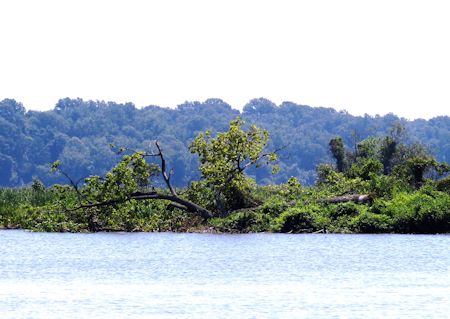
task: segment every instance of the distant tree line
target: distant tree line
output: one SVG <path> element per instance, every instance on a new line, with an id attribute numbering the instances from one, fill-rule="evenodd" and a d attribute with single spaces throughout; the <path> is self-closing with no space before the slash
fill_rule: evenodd
<path id="1" fill-rule="evenodd" d="M 297 177 L 303 185 L 313 184 L 317 177 L 316 168 L 319 163 L 332 162 L 336 164 L 339 171 L 351 172 L 351 167 L 360 158 L 366 156 L 360 142 L 371 136 L 384 138 L 376 141 L 380 160 L 387 175 L 396 158 L 392 158 L 394 145 L 427 145 L 427 149 L 422 151 L 432 154 L 440 162 L 450 162 L 450 119 L 447 115 L 430 119 L 409 121 L 391 114 L 383 116 L 353 116 L 345 112 L 322 107 L 314 108 L 289 102 L 285 102 L 278 106 L 264 98 L 251 100 L 241 112 L 219 99 L 209 99 L 204 102 L 186 102 L 173 109 L 151 106 L 139 109 L 131 103 L 121 104 L 110 102 L 65 98 L 60 100 L 50 112 L 27 111 L 21 103 L 11 99 L 0 101 L 0 186 L 16 187 L 31 184 L 33 179 L 39 179 L 46 185 L 67 182 L 62 176 L 50 173 L 52 163 L 59 159 L 68 175 L 81 180 L 90 175 L 102 175 L 120 161 L 120 157 L 114 155 L 110 145 L 125 146 L 130 149 L 145 149 L 156 140 L 160 141 L 170 168 L 174 171 L 172 184 L 176 186 L 186 186 L 192 181 L 199 180 L 198 155 L 189 153 L 188 147 L 199 133 L 208 130 L 214 133 L 227 131 L 229 122 L 239 116 L 249 125 L 255 124 L 271 133 L 268 149 L 279 149 L 278 155 L 280 172 L 274 176 L 269 167 L 248 170 L 248 175 L 254 177 L 259 184 L 284 183 L 291 177 Z M 394 131 L 401 127 L 401 132 Z"/>

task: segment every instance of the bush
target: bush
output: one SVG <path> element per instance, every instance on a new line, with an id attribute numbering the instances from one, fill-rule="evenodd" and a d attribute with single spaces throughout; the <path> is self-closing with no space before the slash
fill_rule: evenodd
<path id="1" fill-rule="evenodd" d="M 27 204 L 18 207 L 15 219 L 16 224 L 22 228 L 42 232 L 78 232 L 86 229 L 85 225 L 77 223 L 69 219 L 67 215 L 50 207 L 42 206 L 44 207 L 33 207 Z"/>
<path id="2" fill-rule="evenodd" d="M 389 176 L 383 175 L 379 175 L 371 174 L 370 177 L 369 193 L 375 198 L 391 198 L 393 193 L 395 184 L 393 183 L 395 182 L 393 178 Z"/>
<path id="3" fill-rule="evenodd" d="M 266 200 L 266 202 L 257 210 L 262 214 L 267 215 L 271 217 L 276 217 L 278 216 L 287 209 L 295 204 L 295 202 L 286 202 L 286 200 L 277 196 L 274 196 Z"/>
<path id="4" fill-rule="evenodd" d="M 319 225 L 320 217 L 320 210 L 318 206 L 314 205 L 308 205 L 310 206 L 294 207 L 288 209 L 279 216 L 276 220 L 272 230 L 276 232 L 284 232 L 282 233 L 292 232 L 296 233 L 301 232 L 311 232 L 317 230 Z"/>
<path id="5" fill-rule="evenodd" d="M 447 192 L 445 193 L 450 194 L 450 176 L 446 176 L 448 177 L 442 179 L 438 181 L 437 182 L 437 187 L 436 187 L 438 191 Z"/>
<path id="6" fill-rule="evenodd" d="M 205 181 L 199 181 L 197 182 L 195 181 L 190 184 L 188 188 L 183 191 L 180 195 L 184 196 L 187 199 L 207 209 L 212 212 L 215 212 L 216 210 L 214 195 L 210 188 Z"/>
<path id="7" fill-rule="evenodd" d="M 268 231 L 270 227 L 271 220 L 269 216 L 255 211 L 242 211 L 240 212 L 236 212 L 231 214 L 225 218 L 214 218 L 209 220 L 209 224 L 217 229 L 217 230 L 225 232 L 241 232 L 243 233 Z"/>
<path id="8" fill-rule="evenodd" d="M 353 232 L 351 224 L 351 220 L 363 212 L 367 211 L 367 205 L 357 204 L 353 202 L 346 202 L 332 205 L 328 205 L 326 209 L 327 216 L 330 218 L 330 222 L 327 229 L 331 232 L 348 233 Z"/>
<path id="9" fill-rule="evenodd" d="M 370 212 L 364 209 L 360 214 L 351 219 L 350 224 L 351 229 L 355 232 L 362 233 L 382 233 L 391 232 L 393 228 L 391 219 L 389 216 L 382 214 L 375 214 Z"/>
<path id="10" fill-rule="evenodd" d="M 450 231 L 450 196 L 444 193 L 435 191 L 431 194 L 427 194 L 422 192 L 416 192 L 409 194 L 405 193 L 401 193 L 394 197 L 393 200 L 387 203 L 385 213 L 392 218 L 394 231 L 404 233 L 441 233 Z"/>
<path id="11" fill-rule="evenodd" d="M 328 210 L 331 218 L 336 219 L 342 216 L 353 216 L 358 215 L 360 211 L 363 206 L 361 204 L 357 204 L 353 202 L 344 202 L 346 203 L 342 203 L 331 205 L 330 204 Z"/>

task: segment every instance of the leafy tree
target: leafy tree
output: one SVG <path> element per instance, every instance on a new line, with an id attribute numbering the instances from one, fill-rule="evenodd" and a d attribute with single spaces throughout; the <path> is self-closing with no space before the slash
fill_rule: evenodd
<path id="1" fill-rule="evenodd" d="M 251 125 L 246 131 L 242 128 L 245 122 L 242 119 L 238 118 L 231 121 L 227 132 L 218 133 L 214 138 L 210 130 L 199 134 L 190 146 L 191 152 L 197 154 L 200 158 L 200 171 L 208 187 L 212 189 L 215 198 L 217 209 L 221 215 L 225 215 L 234 210 L 252 206 L 254 204 L 250 191 L 254 184 L 254 180 L 245 175 L 245 170 L 252 166 L 258 167 L 264 164 L 271 164 L 277 159 L 277 155 L 273 152 L 264 152 L 269 139 L 269 135 L 267 131 L 260 128 L 255 125 Z M 274 166 L 274 173 L 276 170 L 276 166 Z"/>
<path id="2" fill-rule="evenodd" d="M 356 178 L 358 177 L 364 180 L 370 180 L 372 175 L 380 175 L 383 171 L 383 164 L 379 161 L 376 159 L 370 158 L 365 160 L 364 160 L 354 164 L 352 166 L 349 170 L 346 175 L 352 178 Z"/>
<path id="3" fill-rule="evenodd" d="M 389 175 L 392 171 L 392 165 L 393 159 L 397 149 L 397 142 L 391 137 L 388 137 L 388 136 L 383 139 L 381 149 L 381 162 L 383 165 L 384 169 L 384 173 L 385 175 Z"/>
<path id="4" fill-rule="evenodd" d="M 336 161 L 336 165 L 338 172 L 344 172 L 346 169 L 347 164 L 346 159 L 346 155 L 343 141 L 341 137 L 337 137 L 330 140 L 329 145 L 332 155 Z"/>
<path id="5" fill-rule="evenodd" d="M 417 189 L 423 185 L 425 178 L 425 174 L 433 170 L 439 175 L 442 175 L 450 170 L 450 166 L 446 164 L 442 163 L 438 163 L 434 158 L 430 157 L 414 157 L 407 160 L 406 167 L 409 174 L 408 179 L 413 186 Z"/>

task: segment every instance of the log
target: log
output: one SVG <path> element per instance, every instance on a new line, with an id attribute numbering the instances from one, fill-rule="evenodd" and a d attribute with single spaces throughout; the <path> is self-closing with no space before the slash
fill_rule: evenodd
<path id="1" fill-rule="evenodd" d="M 318 201 L 320 202 L 330 204 L 343 203 L 353 201 L 351 202 L 360 203 L 367 203 L 371 201 L 372 199 L 370 195 L 366 194 L 350 194 L 352 195 L 347 195 L 339 196 L 321 200 Z"/>

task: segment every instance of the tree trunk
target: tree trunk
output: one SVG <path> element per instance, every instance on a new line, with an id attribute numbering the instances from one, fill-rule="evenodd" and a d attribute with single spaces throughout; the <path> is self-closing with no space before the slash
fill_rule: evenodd
<path id="1" fill-rule="evenodd" d="M 348 202 L 353 201 L 351 202 L 360 203 L 366 203 L 371 201 L 373 199 L 367 194 L 354 194 L 350 195 L 346 195 L 334 197 L 326 199 L 319 200 L 319 202 L 323 203 L 332 204 Z"/>

